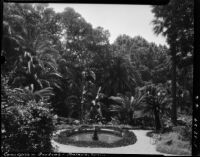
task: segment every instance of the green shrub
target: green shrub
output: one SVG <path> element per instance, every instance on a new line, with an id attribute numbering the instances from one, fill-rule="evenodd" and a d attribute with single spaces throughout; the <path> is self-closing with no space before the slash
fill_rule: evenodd
<path id="1" fill-rule="evenodd" d="M 183 140 L 188 141 L 192 141 L 192 127 L 189 127 L 188 126 L 184 127 L 184 128 L 181 133 L 181 134 L 183 138 Z"/>
<path id="2" fill-rule="evenodd" d="M 12 89 L 8 89 L 5 93 L 7 94 L 2 105 L 2 109 L 1 114 L 3 129 L 4 130 L 2 136 L 1 135 L 2 143 L 1 148 L 2 152 L 47 152 L 52 151 L 51 140 L 53 133 L 54 128 L 53 125 L 53 117 L 50 112 L 49 105 L 46 100 L 41 100 L 37 102 L 34 100 L 29 100 L 25 101 L 20 98 L 18 94 L 17 90 Z"/>
<path id="3" fill-rule="evenodd" d="M 156 149 L 158 151 L 164 153 L 172 154 L 183 155 L 191 155 L 191 152 L 190 151 L 186 149 L 180 148 L 178 146 L 174 146 L 173 144 L 173 146 L 159 145 L 158 145 Z"/>
<path id="4" fill-rule="evenodd" d="M 180 155 L 191 155 L 191 143 L 188 141 L 184 141 L 183 142 L 182 137 L 179 133 L 175 132 L 171 132 L 171 133 L 162 134 L 161 139 L 157 144 L 156 149 L 158 151 L 164 153 Z"/>
<path id="5" fill-rule="evenodd" d="M 187 141 L 192 141 L 192 127 L 190 126 L 185 125 L 187 126 L 177 126 L 173 128 L 174 131 L 181 135 L 182 140 Z"/>
<path id="6" fill-rule="evenodd" d="M 28 151 L 33 152 L 37 152 L 41 151 L 44 152 L 51 151 L 51 139 L 53 131 L 53 124 L 51 115 L 49 113 L 48 109 L 43 106 L 42 102 L 37 103 L 33 101 L 32 101 L 27 104 L 27 106 L 14 106 L 8 110 L 7 114 L 3 116 L 3 122 L 5 126 L 5 131 L 3 139 L 4 143 L 3 144 L 7 145 L 7 149 L 2 151 L 22 152 L 26 152 Z"/>
<path id="7" fill-rule="evenodd" d="M 180 114 L 178 120 L 183 122 L 181 123 L 185 124 L 181 126 L 183 127 L 180 127 L 179 132 L 180 134 L 183 138 L 183 140 L 188 141 L 192 141 L 192 116 L 188 115 L 186 115 L 182 114 L 181 116 Z"/>

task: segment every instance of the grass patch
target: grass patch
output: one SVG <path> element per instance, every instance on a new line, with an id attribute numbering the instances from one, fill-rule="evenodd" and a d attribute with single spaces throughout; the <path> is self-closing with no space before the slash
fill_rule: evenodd
<path id="1" fill-rule="evenodd" d="M 156 148 L 157 151 L 164 153 L 180 155 L 191 155 L 191 145 L 190 141 L 186 141 L 182 140 L 182 139 L 181 135 L 175 132 L 169 132 L 171 133 L 166 133 L 161 135 L 161 140 L 157 143 Z"/>
<path id="2" fill-rule="evenodd" d="M 75 141 L 68 138 L 70 135 L 74 134 L 73 130 L 67 130 L 60 133 L 60 134 L 55 136 L 53 139 L 57 142 L 63 144 L 68 144 L 81 147 L 108 147 L 106 148 L 126 146 L 135 143 L 137 139 L 134 133 L 129 131 L 128 130 L 124 131 L 124 135 L 123 135 L 122 139 L 119 140 L 115 142 L 111 143 L 107 143 L 100 141 Z M 80 129 L 80 132 L 83 132 L 83 130 L 81 131 Z M 87 132 L 89 131 L 84 131 Z"/>

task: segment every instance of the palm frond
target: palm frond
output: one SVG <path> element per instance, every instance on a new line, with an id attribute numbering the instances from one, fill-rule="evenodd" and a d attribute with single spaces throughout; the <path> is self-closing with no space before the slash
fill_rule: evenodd
<path id="1" fill-rule="evenodd" d="M 120 104 L 122 104 L 124 100 L 123 99 L 123 98 L 115 96 L 110 96 L 108 99 L 112 100 Z"/>
<path id="2" fill-rule="evenodd" d="M 41 98 L 45 96 L 53 96 L 54 94 L 52 90 L 54 89 L 50 87 L 47 87 L 45 88 L 34 92 L 34 95 L 40 97 Z"/>

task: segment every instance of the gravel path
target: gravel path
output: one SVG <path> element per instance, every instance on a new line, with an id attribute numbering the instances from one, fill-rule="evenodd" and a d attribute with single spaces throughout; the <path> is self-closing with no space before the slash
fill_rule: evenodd
<path id="1" fill-rule="evenodd" d="M 137 138 L 137 140 L 135 144 L 127 146 L 122 147 L 110 148 L 97 148 L 83 147 L 79 147 L 70 145 L 66 145 L 60 144 L 56 142 L 53 139 L 52 142 L 53 146 L 57 148 L 57 152 L 66 153 L 95 153 L 114 154 L 155 154 L 170 155 L 171 157 L 171 154 L 167 154 L 161 153 L 156 151 L 156 146 L 151 144 L 150 141 L 150 137 L 146 136 L 146 133 L 150 131 L 151 130 L 132 130 L 135 134 Z"/>

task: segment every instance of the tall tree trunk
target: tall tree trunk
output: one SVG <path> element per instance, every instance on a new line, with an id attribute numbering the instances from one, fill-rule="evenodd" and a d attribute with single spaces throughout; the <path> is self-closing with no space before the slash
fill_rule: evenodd
<path id="1" fill-rule="evenodd" d="M 81 103 L 81 114 L 80 119 L 81 125 L 84 121 L 84 103 L 85 103 L 83 91 L 84 91 L 85 87 L 83 84 L 83 81 L 82 83 L 82 90 Z"/>
<path id="2" fill-rule="evenodd" d="M 177 113 L 176 98 L 176 48 L 174 44 L 171 45 L 172 62 L 172 96 L 173 100 L 172 107 L 172 121 L 175 126 L 177 123 Z"/>
<path id="3" fill-rule="evenodd" d="M 156 131 L 159 131 L 161 129 L 161 125 L 159 113 L 159 109 L 157 106 L 154 110 L 155 122 Z"/>
<path id="4" fill-rule="evenodd" d="M 82 125 L 83 122 L 83 102 L 81 102 L 81 108 L 80 121 Z"/>
<path id="5" fill-rule="evenodd" d="M 129 124 L 132 124 L 133 120 L 133 111 L 131 109 L 129 112 Z"/>

